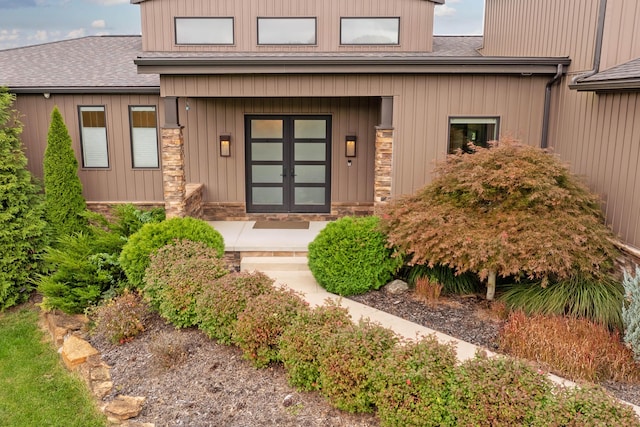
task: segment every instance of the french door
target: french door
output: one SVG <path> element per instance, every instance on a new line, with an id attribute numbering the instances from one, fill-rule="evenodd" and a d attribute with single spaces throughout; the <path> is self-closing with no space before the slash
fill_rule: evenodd
<path id="1" fill-rule="evenodd" d="M 247 211 L 251 213 L 271 212 L 296 213 L 329 213 L 330 206 L 331 116 L 245 116 L 246 151 L 246 189 Z"/>

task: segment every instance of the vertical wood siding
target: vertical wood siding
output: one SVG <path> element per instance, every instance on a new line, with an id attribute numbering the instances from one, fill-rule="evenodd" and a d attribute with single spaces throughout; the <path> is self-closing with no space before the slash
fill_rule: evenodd
<path id="1" fill-rule="evenodd" d="M 568 162 L 575 173 L 587 177 L 587 182 L 592 190 L 601 196 L 607 222 L 623 240 L 636 247 L 640 247 L 640 93 L 608 94 L 599 94 L 571 91 L 563 84 L 563 89 L 554 98 L 554 118 L 552 125 L 551 145 L 564 161 Z"/>
<path id="2" fill-rule="evenodd" d="M 42 179 L 43 173 L 42 161 L 47 143 L 47 136 L 51 112 L 57 104 L 71 136 L 74 150 L 80 166 L 78 174 L 82 182 L 84 195 L 87 201 L 163 201 L 162 174 L 160 169 L 133 169 L 132 165 L 128 105 L 154 105 L 158 107 L 158 118 L 162 117 L 163 113 L 159 104 L 159 97 L 155 95 L 51 95 L 50 99 L 44 99 L 42 95 L 18 95 L 16 107 L 21 112 L 24 129 L 21 139 L 24 145 L 30 171 Z M 104 105 L 106 110 L 109 163 L 109 169 L 90 169 L 82 168 L 78 111 L 78 105 Z"/>
<path id="3" fill-rule="evenodd" d="M 378 121 L 380 100 L 375 98 L 364 97 L 358 98 L 184 98 L 180 100 L 181 123 L 184 127 L 187 182 L 205 183 L 203 198 L 204 202 L 245 202 L 245 114 L 288 114 L 315 115 L 328 114 L 332 116 L 332 192 L 331 201 L 336 202 L 373 202 L 375 127 Z M 344 141 L 347 134 L 356 134 L 358 138 L 358 152 L 350 168 L 344 155 Z M 219 134 L 232 134 L 231 157 L 224 158 L 219 156 L 218 147 Z"/>
<path id="4" fill-rule="evenodd" d="M 608 0 L 603 45 L 601 65 L 600 69 L 604 70 L 636 58 L 640 57 L 640 17 L 640 1 L 618 0 Z"/>
<path id="5" fill-rule="evenodd" d="M 600 0 L 485 0 L 485 17 L 484 46 L 480 53 L 486 56 L 570 56 L 572 60 L 570 71 L 577 72 L 592 69 L 597 19 Z"/>
<path id="6" fill-rule="evenodd" d="M 140 3 L 143 40 L 143 51 L 226 51 L 249 52 L 291 51 L 320 52 L 394 50 L 431 52 L 432 46 L 434 2 L 421 0 L 263 0 L 156 0 Z M 401 17 L 400 46 L 340 46 L 340 17 L 361 17 Z M 177 46 L 175 42 L 174 17 L 235 17 L 235 46 Z M 257 17 L 317 17 L 317 46 L 257 46 Z"/>

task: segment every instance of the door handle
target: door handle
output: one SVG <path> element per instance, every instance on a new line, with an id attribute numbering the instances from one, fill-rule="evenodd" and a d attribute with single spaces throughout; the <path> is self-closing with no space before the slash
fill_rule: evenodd
<path id="1" fill-rule="evenodd" d="M 295 173 L 295 169 L 291 169 L 291 176 L 293 177 L 297 176 Z"/>

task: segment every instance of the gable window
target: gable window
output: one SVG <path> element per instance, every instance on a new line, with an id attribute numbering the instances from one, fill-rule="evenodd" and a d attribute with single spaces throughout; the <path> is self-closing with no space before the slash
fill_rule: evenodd
<path id="1" fill-rule="evenodd" d="M 465 152 L 470 152 L 470 144 L 482 147 L 487 147 L 489 141 L 497 140 L 498 136 L 499 118 L 495 117 L 457 117 L 449 119 L 449 153 L 454 153 L 459 149 Z"/>
<path id="2" fill-rule="evenodd" d="M 390 18 L 341 18 L 341 45 L 399 45 L 399 39 L 400 18 L 392 17 Z"/>
<path id="3" fill-rule="evenodd" d="M 88 168 L 109 168 L 106 123 L 106 115 L 104 106 L 80 106 L 79 108 L 81 139 L 81 149 L 82 153 L 83 167 Z"/>
<path id="4" fill-rule="evenodd" d="M 130 106 L 130 116 L 132 155 L 133 168 L 159 168 L 158 142 L 156 106 Z"/>
<path id="5" fill-rule="evenodd" d="M 317 29 L 316 18 L 258 18 L 258 45 L 315 45 L 317 42 Z"/>
<path id="6" fill-rule="evenodd" d="M 194 45 L 195 44 L 205 45 L 209 44 L 214 45 L 234 45 L 234 19 L 230 17 L 202 18 L 188 17 L 183 18 L 175 18 L 175 36 L 176 44 Z"/>

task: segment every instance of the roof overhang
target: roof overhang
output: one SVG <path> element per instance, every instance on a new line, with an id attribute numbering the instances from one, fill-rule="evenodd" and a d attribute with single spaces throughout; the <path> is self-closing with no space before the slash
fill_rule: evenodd
<path id="1" fill-rule="evenodd" d="M 169 57 L 150 56 L 137 58 L 134 62 L 138 67 L 138 72 L 144 74 L 176 75 L 271 74 L 445 74 L 485 74 L 552 75 L 556 74 L 558 65 L 569 65 L 571 61 L 568 57 L 547 58 L 515 57 L 481 57 L 397 56 L 386 57 L 356 56 L 249 56 L 245 57 L 233 56 L 200 56 L 196 57 L 182 56 Z"/>
<path id="2" fill-rule="evenodd" d="M 640 91 L 640 78 L 634 78 L 630 79 L 607 80 L 593 81 L 584 81 L 568 85 L 570 89 L 580 91 L 589 91 L 598 93 L 621 92 L 631 92 Z"/>
<path id="3" fill-rule="evenodd" d="M 160 86 L 128 87 L 95 87 L 97 86 L 87 87 L 43 86 L 21 87 L 11 87 L 10 85 L 9 89 L 12 93 L 21 94 L 41 94 L 45 93 L 54 94 L 160 94 Z"/>

